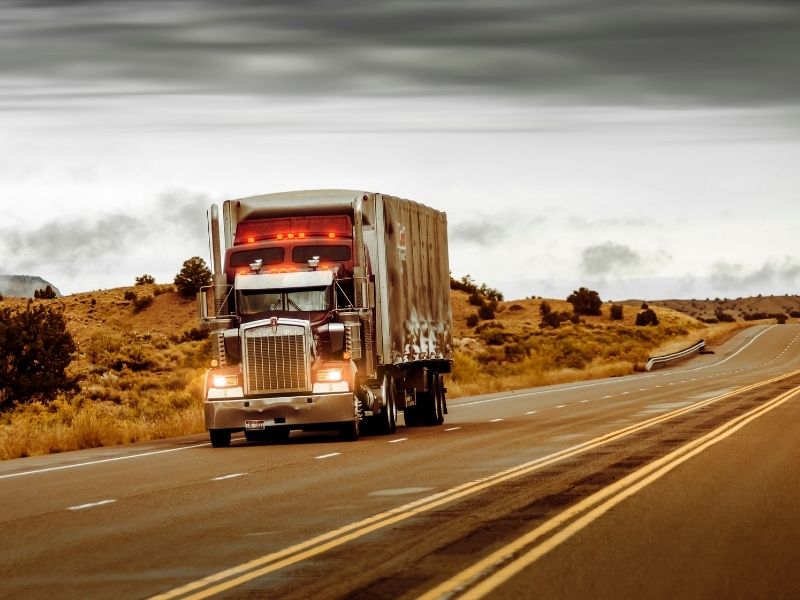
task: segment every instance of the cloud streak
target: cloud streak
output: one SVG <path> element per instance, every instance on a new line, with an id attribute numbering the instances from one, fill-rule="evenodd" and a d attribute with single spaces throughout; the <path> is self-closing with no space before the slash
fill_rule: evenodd
<path id="1" fill-rule="evenodd" d="M 151 1 L 101 0 L 78 2 L 12 2 L 0 24 L 0 71 L 7 77 L 27 79 L 30 83 L 20 94 L 36 97 L 55 92 L 76 96 L 116 93 L 111 90 L 134 83 L 139 93 L 222 93 L 234 95 L 365 96 L 493 95 L 583 104 L 734 105 L 796 104 L 800 96 L 800 79 L 786 75 L 800 70 L 800 7 L 790 2 L 672 0 L 636 5 L 607 0 L 588 3 L 576 0 L 559 2 L 518 0 L 490 3 L 476 0 L 409 3 L 403 0 L 326 2 L 245 1 L 219 2 L 180 0 L 168 3 Z"/>

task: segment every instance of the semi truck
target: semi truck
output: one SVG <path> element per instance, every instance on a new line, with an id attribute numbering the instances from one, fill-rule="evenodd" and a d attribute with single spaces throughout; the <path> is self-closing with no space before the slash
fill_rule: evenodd
<path id="1" fill-rule="evenodd" d="M 201 322 L 208 327 L 212 343 L 211 366 L 205 376 L 204 418 L 213 448 L 230 446 L 232 433 L 242 431 L 248 441 L 282 441 L 293 431 L 337 430 L 343 439 L 355 441 L 364 430 L 390 435 L 396 431 L 400 410 L 408 427 L 442 425 L 447 408 L 443 375 L 451 371 L 453 353 L 446 214 L 421 204 L 385 194 L 351 190 L 311 190 L 261 195 L 223 202 L 221 214 L 216 204 L 208 212 L 213 283 L 197 294 Z M 220 218 L 224 240 L 220 240 Z"/>

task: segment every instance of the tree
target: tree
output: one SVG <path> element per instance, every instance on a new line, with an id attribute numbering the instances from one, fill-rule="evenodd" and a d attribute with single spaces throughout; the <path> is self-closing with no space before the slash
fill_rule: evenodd
<path id="1" fill-rule="evenodd" d="M 581 287 L 570 295 L 566 300 L 573 305 L 573 310 L 576 315 L 600 315 L 601 311 L 602 301 L 599 296 L 598 292 L 589 289 L 585 287 Z"/>
<path id="2" fill-rule="evenodd" d="M 34 290 L 34 299 L 52 299 L 56 298 L 56 294 L 52 287 L 48 284 L 45 288 Z"/>
<path id="3" fill-rule="evenodd" d="M 151 275 L 147 274 L 143 274 L 143 275 L 135 277 L 135 285 L 139 286 L 140 285 L 155 284 L 155 278 Z"/>
<path id="4" fill-rule="evenodd" d="M 175 277 L 174 283 L 180 294 L 185 297 L 189 297 L 193 296 L 199 292 L 201 287 L 211 285 L 211 273 L 203 259 L 199 257 L 192 257 L 184 262 L 181 270 Z"/>
<path id="5" fill-rule="evenodd" d="M 0 408 L 7 408 L 15 402 L 25 402 L 39 398 L 49 399 L 60 390 L 69 388 L 72 382 L 65 372 L 76 349 L 75 343 L 67 328 L 62 308 L 30 302 L 22 309 L 0 308 L 0 355 L 3 359 L 0 363 Z"/>

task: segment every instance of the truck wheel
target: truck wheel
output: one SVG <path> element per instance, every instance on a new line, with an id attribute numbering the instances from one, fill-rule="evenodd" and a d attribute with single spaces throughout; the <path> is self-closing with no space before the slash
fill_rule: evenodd
<path id="1" fill-rule="evenodd" d="M 210 439 L 212 447 L 216 448 L 225 447 L 229 447 L 231 442 L 231 431 L 223 429 L 211 429 L 209 431 Z"/>
<path id="2" fill-rule="evenodd" d="M 377 429 L 378 433 L 386 435 L 392 434 L 396 432 L 397 424 L 397 410 L 393 379 L 390 375 L 385 375 L 382 388 L 383 393 L 386 403 L 382 411 L 377 417 Z"/>
<path id="3" fill-rule="evenodd" d="M 354 441 L 358 440 L 360 431 L 358 417 L 351 422 L 346 423 L 339 428 L 340 437 L 345 441 Z"/>
<path id="4" fill-rule="evenodd" d="M 437 374 L 435 378 L 435 383 L 433 392 L 435 407 L 435 411 L 434 420 L 436 425 L 442 425 L 444 422 L 445 407 L 444 388 L 441 376 Z"/>

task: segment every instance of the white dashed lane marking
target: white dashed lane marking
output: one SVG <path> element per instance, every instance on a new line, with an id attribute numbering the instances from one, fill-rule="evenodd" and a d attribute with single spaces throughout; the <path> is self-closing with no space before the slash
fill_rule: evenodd
<path id="1" fill-rule="evenodd" d="M 317 459 L 324 459 L 331 458 L 337 456 L 338 456 L 342 453 L 337 452 L 333 452 L 335 453 L 332 453 L 321 455 L 314 457 Z"/>
<path id="2" fill-rule="evenodd" d="M 224 475 L 213 478 L 212 481 L 219 481 L 231 479 L 240 477 L 246 475 L 246 473 L 234 473 L 232 474 Z"/>
<path id="3" fill-rule="evenodd" d="M 114 499 L 107 499 L 105 500 L 83 504 L 70 507 L 66 510 L 74 511 L 78 511 L 110 504 L 117 501 Z"/>

